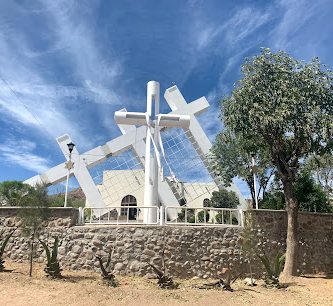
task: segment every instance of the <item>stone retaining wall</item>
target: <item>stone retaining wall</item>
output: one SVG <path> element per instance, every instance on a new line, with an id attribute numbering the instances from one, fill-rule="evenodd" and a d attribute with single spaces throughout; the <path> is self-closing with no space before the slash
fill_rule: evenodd
<path id="1" fill-rule="evenodd" d="M 333 273 L 333 214 L 315 213 L 310 213 L 300 212 L 298 217 L 299 229 L 299 248 L 298 267 L 300 272 L 309 273 L 315 273 L 320 272 Z M 265 233 L 265 234 L 270 240 L 285 243 L 287 234 L 287 215 L 285 211 L 266 210 L 250 211 L 256 217 L 256 222 Z"/>
<path id="2" fill-rule="evenodd" d="M 78 209 L 72 208 L 54 207 L 52 208 L 48 208 L 48 213 L 49 217 L 47 221 L 42 225 L 49 227 L 68 227 L 75 226 L 78 221 L 79 213 Z M 9 227 L 9 228 L 19 226 L 21 225 L 20 217 L 20 212 L 23 209 L 37 209 L 35 208 L 31 208 L 9 207 L 0 207 L 0 226 Z"/>
<path id="3" fill-rule="evenodd" d="M 151 273 L 148 262 L 159 267 L 163 266 L 161 260 L 163 252 L 167 271 L 178 277 L 218 277 L 225 266 L 230 265 L 236 270 L 247 269 L 244 265 L 245 257 L 240 245 L 239 236 L 241 229 L 235 227 L 225 228 L 218 227 L 166 226 L 71 226 L 77 215 L 77 211 L 73 209 L 71 217 L 68 209 L 64 218 L 65 222 L 59 222 L 60 217 L 52 221 L 53 226 L 44 227 L 41 234 L 41 239 L 53 241 L 52 237 L 59 236 L 62 242 L 59 248 L 59 256 L 62 266 L 70 269 L 77 270 L 81 269 L 98 271 L 98 263 L 94 255 L 107 257 L 109 250 L 114 247 L 113 264 L 114 272 L 122 274 L 146 275 Z M 300 213 L 299 221 L 300 229 L 300 247 L 299 268 L 300 272 L 329 272 L 333 266 L 333 214 L 312 214 Z M 266 247 L 268 253 L 272 245 L 278 246 L 283 249 L 286 235 L 286 213 L 282 211 L 276 211 L 260 210 L 251 212 L 257 221 L 256 222 L 268 240 Z M 13 260 L 20 261 L 28 259 L 29 240 L 17 229 L 7 248 L 6 256 Z M 18 222 L 17 216 L 11 215 L 6 217 L 0 212 L 0 224 L 13 224 Z M 42 262 L 44 258 L 43 249 L 39 245 L 36 256 L 38 262 Z M 260 262 L 254 262 L 254 268 L 258 273 L 262 272 Z"/>

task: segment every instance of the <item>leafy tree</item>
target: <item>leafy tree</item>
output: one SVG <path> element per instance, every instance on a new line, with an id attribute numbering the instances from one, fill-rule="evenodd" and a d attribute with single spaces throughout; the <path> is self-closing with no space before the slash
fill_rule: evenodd
<path id="1" fill-rule="evenodd" d="M 228 130 L 252 143 L 259 151 L 266 151 L 272 162 L 282 182 L 286 204 L 288 219 L 286 260 L 284 271 L 285 276 L 295 275 L 297 268 L 298 236 L 298 204 L 294 190 L 294 186 L 300 166 L 300 162 L 310 154 L 321 155 L 326 152 L 332 151 L 333 143 L 333 75 L 331 71 L 325 70 L 317 58 L 308 63 L 302 62 L 292 58 L 286 53 L 281 51 L 274 53 L 267 49 L 263 49 L 259 55 L 247 60 L 242 67 L 243 78 L 236 84 L 231 95 L 222 101 L 224 123 Z"/>
<path id="2" fill-rule="evenodd" d="M 283 210 L 285 209 L 285 197 L 283 191 L 279 190 L 273 190 L 269 192 L 268 192 L 265 199 L 260 203 L 260 208 L 266 209 Z"/>
<path id="3" fill-rule="evenodd" d="M 313 176 L 317 183 L 321 185 L 326 193 L 328 197 L 333 198 L 333 154 L 325 154 L 321 156 L 316 155 L 312 155 L 306 159 L 304 168 Z"/>
<path id="4" fill-rule="evenodd" d="M 259 195 L 262 194 L 262 198 L 265 198 L 267 186 L 274 173 L 275 167 L 272 165 L 266 150 L 258 151 L 254 145 L 246 139 L 242 138 L 241 135 L 236 135 L 229 130 L 226 129 L 217 136 L 216 141 L 212 149 L 212 154 L 211 168 L 223 181 L 226 186 L 230 186 L 233 178 L 237 176 L 238 177 L 246 182 L 250 190 L 253 204 L 256 203 L 254 185 L 252 161 L 252 154 L 256 151 L 256 174 L 258 187 L 257 197 L 259 201 Z"/>
<path id="5" fill-rule="evenodd" d="M 325 213 L 332 212 L 333 210 L 329 203 L 329 199 L 321 186 L 315 182 L 308 172 L 302 172 L 298 177 L 296 181 L 294 186 L 294 190 L 295 196 L 298 202 L 299 208 L 300 211 L 309 212 L 320 212 Z M 281 188 L 276 184 L 271 187 L 273 188 L 267 194 L 266 198 L 261 204 L 261 208 L 274 209 L 285 209 L 285 200 L 283 192 Z"/>
<path id="6" fill-rule="evenodd" d="M 209 207 L 222 208 L 236 208 L 240 204 L 239 199 L 235 192 L 231 191 L 228 191 L 224 189 L 221 189 L 221 190 L 213 192 L 209 203 Z"/>
<path id="7" fill-rule="evenodd" d="M 32 271 L 34 250 L 36 239 L 38 239 L 40 231 L 41 231 L 43 222 L 48 219 L 49 215 L 48 204 L 49 199 L 47 194 L 47 190 L 46 186 L 42 185 L 38 185 L 34 188 L 32 188 L 28 195 L 26 195 L 24 203 L 23 208 L 20 212 L 20 216 L 22 221 L 22 231 L 24 235 L 30 237 L 30 255 L 29 257 L 30 261 L 30 265 L 29 276 L 32 276 Z"/>
<path id="8" fill-rule="evenodd" d="M 11 206 L 23 206 L 28 194 L 31 192 L 33 188 L 29 185 L 23 183 L 19 181 L 5 181 L 1 183 L 0 184 L 0 193 L 2 197 L 2 205 Z"/>
<path id="9" fill-rule="evenodd" d="M 298 201 L 299 205 L 299 210 L 303 211 L 316 212 L 322 212 L 326 213 L 328 212 L 332 212 L 327 195 L 319 184 L 316 184 L 314 180 L 308 173 L 304 173 L 298 178 L 294 189 L 295 195 Z"/>

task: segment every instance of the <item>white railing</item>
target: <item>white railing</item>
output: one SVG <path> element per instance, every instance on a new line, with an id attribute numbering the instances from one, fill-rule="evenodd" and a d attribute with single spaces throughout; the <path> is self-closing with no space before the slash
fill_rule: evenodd
<path id="1" fill-rule="evenodd" d="M 128 224 L 132 225 L 144 223 L 144 213 L 151 216 L 149 224 L 157 224 L 160 222 L 159 219 L 160 212 L 159 207 L 153 206 L 114 206 L 116 207 L 100 208 L 83 208 L 80 215 L 79 219 L 85 224 L 112 224 L 117 225 Z"/>
<path id="2" fill-rule="evenodd" d="M 173 207 L 170 206 L 165 208 L 165 224 L 170 225 L 188 225 L 211 226 L 219 226 L 238 227 L 243 226 L 243 214 L 242 210 L 238 209 L 218 208 L 197 208 L 173 206 Z M 175 215 L 176 212 L 177 217 L 171 221 L 168 217 L 168 215 Z"/>
<path id="3" fill-rule="evenodd" d="M 211 208 L 207 207 L 203 208 L 195 208 L 180 206 L 157 207 L 155 206 L 115 206 L 117 207 L 99 208 L 84 208 L 79 210 L 79 224 L 92 224 L 137 225 L 147 224 L 148 225 L 164 225 L 205 226 L 235 227 L 239 227 L 243 226 L 243 211 L 239 209 L 217 208 Z M 149 222 L 145 222 L 144 220 L 150 220 Z"/>

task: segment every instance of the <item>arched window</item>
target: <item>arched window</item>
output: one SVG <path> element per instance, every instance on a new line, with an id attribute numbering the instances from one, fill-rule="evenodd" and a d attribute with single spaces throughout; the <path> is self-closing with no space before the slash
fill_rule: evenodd
<path id="1" fill-rule="evenodd" d="M 127 216 L 128 213 L 128 219 L 131 220 L 136 220 L 137 214 L 137 209 L 135 208 L 121 208 L 121 216 Z M 121 204 L 121 206 L 137 206 L 137 201 L 135 197 L 131 195 L 127 195 L 122 199 Z"/>
<path id="2" fill-rule="evenodd" d="M 208 198 L 205 198 L 203 201 L 203 207 L 209 207 L 210 201 Z"/>

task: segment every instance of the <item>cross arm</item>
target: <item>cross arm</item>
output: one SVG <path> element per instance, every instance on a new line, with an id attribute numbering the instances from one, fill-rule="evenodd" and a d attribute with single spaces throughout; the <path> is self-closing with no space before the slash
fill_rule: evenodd
<path id="1" fill-rule="evenodd" d="M 65 180 L 67 175 L 68 170 L 65 167 L 65 163 L 62 163 L 48 170 L 44 173 L 30 178 L 24 181 L 25 184 L 28 184 L 34 186 L 37 184 L 45 184 L 48 186 L 52 184 L 56 184 Z"/>
<path id="2" fill-rule="evenodd" d="M 165 92 L 164 97 L 170 107 L 172 111 L 171 114 L 186 114 L 198 116 L 199 115 L 207 110 L 209 106 L 209 104 L 206 98 L 204 97 L 197 99 L 190 103 L 187 103 L 183 96 L 176 85 L 175 86 L 168 88 Z"/>

